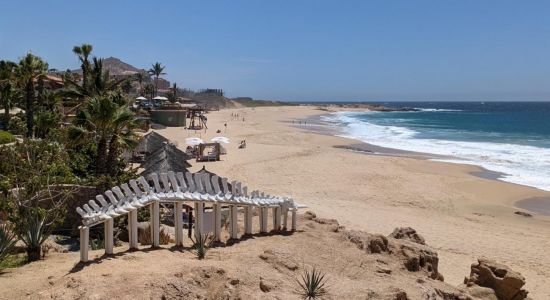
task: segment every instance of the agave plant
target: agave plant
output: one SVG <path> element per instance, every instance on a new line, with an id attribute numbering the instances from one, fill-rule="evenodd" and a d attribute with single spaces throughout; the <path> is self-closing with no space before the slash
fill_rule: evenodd
<path id="1" fill-rule="evenodd" d="M 204 259 L 208 250 L 212 244 L 213 240 L 210 234 L 204 234 L 204 235 L 199 232 L 198 233 L 198 237 L 195 241 L 194 239 L 194 244 L 193 246 L 198 259 Z"/>
<path id="2" fill-rule="evenodd" d="M 37 210 L 31 210 L 26 217 L 21 220 L 19 224 L 19 237 L 26 247 L 28 261 L 32 261 L 39 260 L 41 256 L 41 247 L 42 245 L 50 235 L 49 227 L 46 221 L 46 217 Z"/>
<path id="3" fill-rule="evenodd" d="M 327 282 L 325 276 L 326 274 L 319 270 L 314 267 L 314 268 L 310 270 L 306 269 L 302 275 L 301 274 L 301 279 L 297 281 L 299 285 L 299 293 L 304 296 L 304 299 L 314 299 L 322 296 L 326 294 L 325 286 Z"/>
<path id="4" fill-rule="evenodd" d="M 0 224 L 0 262 L 4 260 L 6 257 L 11 251 L 16 242 L 16 235 L 7 224 Z"/>

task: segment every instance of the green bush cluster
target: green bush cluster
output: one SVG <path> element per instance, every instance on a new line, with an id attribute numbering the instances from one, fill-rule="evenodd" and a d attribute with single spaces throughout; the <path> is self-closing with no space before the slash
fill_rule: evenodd
<path id="1" fill-rule="evenodd" d="M 14 136 L 10 133 L 5 131 L 1 131 L 0 129 L 0 145 L 3 144 L 5 144 L 13 142 L 16 140 Z"/>

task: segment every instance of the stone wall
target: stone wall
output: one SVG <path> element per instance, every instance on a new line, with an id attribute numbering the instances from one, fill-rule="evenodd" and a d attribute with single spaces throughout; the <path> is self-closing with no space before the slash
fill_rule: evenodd
<path id="1" fill-rule="evenodd" d="M 172 127 L 182 127 L 186 126 L 186 110 L 151 110 L 150 113 L 152 122 L 162 125 Z"/>

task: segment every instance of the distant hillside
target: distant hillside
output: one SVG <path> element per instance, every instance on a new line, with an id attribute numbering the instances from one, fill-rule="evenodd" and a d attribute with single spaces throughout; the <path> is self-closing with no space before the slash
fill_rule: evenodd
<path id="1" fill-rule="evenodd" d="M 143 69 L 139 69 L 114 57 L 103 58 L 103 69 L 109 71 L 109 75 L 131 75 L 140 72 L 147 73 L 147 71 Z M 81 68 L 74 70 L 71 72 L 82 73 Z"/>
<path id="2" fill-rule="evenodd" d="M 294 104 L 285 102 L 270 100 L 256 100 L 252 98 L 248 97 L 238 97 L 236 98 L 232 98 L 231 100 L 243 106 L 248 107 L 272 106 L 279 106 L 296 105 Z"/>
<path id="3" fill-rule="evenodd" d="M 139 69 L 129 64 L 124 62 L 117 58 L 113 57 L 108 57 L 103 60 L 103 65 L 104 69 L 108 70 L 111 75 L 130 75 L 131 73 L 135 73 L 142 72 L 146 73 L 146 70 L 142 69 Z"/>

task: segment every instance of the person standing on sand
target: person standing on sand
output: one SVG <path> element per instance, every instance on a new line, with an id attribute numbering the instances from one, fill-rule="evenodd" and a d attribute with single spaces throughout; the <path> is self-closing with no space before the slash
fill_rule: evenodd
<path id="1" fill-rule="evenodd" d="M 224 133 L 228 132 L 227 131 L 227 123 L 224 123 L 225 130 Z"/>

